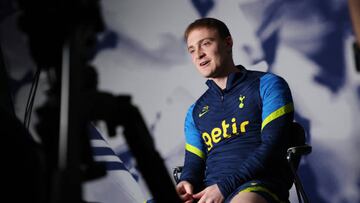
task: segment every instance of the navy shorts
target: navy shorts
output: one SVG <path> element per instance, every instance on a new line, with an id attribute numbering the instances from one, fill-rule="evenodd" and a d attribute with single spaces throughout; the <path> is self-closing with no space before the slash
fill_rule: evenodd
<path id="1" fill-rule="evenodd" d="M 261 196 L 265 199 L 266 199 L 268 203 L 290 203 L 288 199 L 288 195 L 289 195 L 288 191 L 279 191 L 279 190 L 275 185 L 259 180 L 252 180 L 254 181 L 250 181 L 243 184 L 239 187 L 232 193 L 226 198 L 225 203 L 226 203 L 230 202 L 232 198 L 241 192 L 253 192 Z"/>

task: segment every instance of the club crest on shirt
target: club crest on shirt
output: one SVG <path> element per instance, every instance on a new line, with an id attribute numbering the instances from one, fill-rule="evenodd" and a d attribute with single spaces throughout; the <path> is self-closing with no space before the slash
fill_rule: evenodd
<path id="1" fill-rule="evenodd" d="M 244 106 L 244 101 L 246 97 L 242 95 L 240 95 L 239 99 L 240 103 L 239 104 L 239 108 L 241 108 L 241 110 Z"/>

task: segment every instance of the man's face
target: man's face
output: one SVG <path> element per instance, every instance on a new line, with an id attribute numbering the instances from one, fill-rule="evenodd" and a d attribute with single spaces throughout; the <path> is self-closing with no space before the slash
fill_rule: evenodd
<path id="1" fill-rule="evenodd" d="M 225 39 L 221 39 L 217 31 L 212 29 L 204 28 L 196 28 L 189 33 L 187 40 L 188 51 L 190 54 L 193 62 L 200 73 L 202 75 L 207 78 L 212 78 L 221 77 L 225 70 L 228 60 L 232 60 L 231 57 L 231 51 L 232 45 L 231 36 Z M 231 41 L 231 44 L 228 42 Z"/>

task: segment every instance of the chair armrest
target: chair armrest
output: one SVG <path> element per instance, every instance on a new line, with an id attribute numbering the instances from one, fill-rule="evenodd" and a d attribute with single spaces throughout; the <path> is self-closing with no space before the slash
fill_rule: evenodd
<path id="1" fill-rule="evenodd" d="M 287 153 L 287 159 L 289 160 L 291 156 L 295 156 L 299 157 L 303 155 L 307 155 L 307 154 L 311 153 L 312 149 L 313 148 L 309 145 L 306 144 L 304 145 L 288 148 Z"/>
<path id="2" fill-rule="evenodd" d="M 174 168 L 173 171 L 173 177 L 177 185 L 178 181 L 179 183 L 181 173 L 183 168 L 183 166 L 178 166 Z"/>

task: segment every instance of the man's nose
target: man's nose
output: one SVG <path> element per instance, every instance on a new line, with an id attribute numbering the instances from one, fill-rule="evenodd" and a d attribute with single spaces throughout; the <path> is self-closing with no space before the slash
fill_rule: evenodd
<path id="1" fill-rule="evenodd" d="M 198 59 L 200 59 L 204 57 L 205 56 L 205 52 L 202 51 L 204 50 L 198 49 L 196 55 Z"/>

